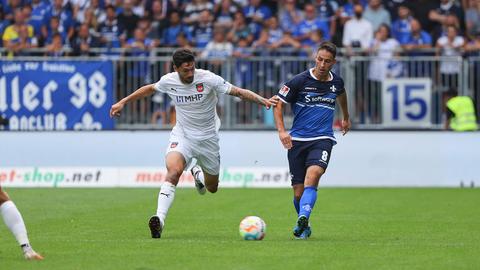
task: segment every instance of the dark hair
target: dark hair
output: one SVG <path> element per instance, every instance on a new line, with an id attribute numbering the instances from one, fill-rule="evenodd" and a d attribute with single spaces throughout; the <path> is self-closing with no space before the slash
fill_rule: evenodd
<path id="1" fill-rule="evenodd" d="M 445 92 L 444 92 L 443 96 L 446 97 L 454 97 L 458 96 L 458 92 L 456 88 L 454 87 L 453 87 L 449 89 Z"/>
<path id="2" fill-rule="evenodd" d="M 378 32 L 382 27 L 386 29 L 387 31 L 387 38 L 390 38 L 391 36 L 391 29 L 389 25 L 385 23 L 382 23 L 378 28 L 376 32 Z"/>
<path id="3" fill-rule="evenodd" d="M 331 53 L 335 59 L 337 50 L 336 45 L 331 42 L 327 41 L 324 42 L 322 42 L 318 48 L 317 52 L 321 50 L 326 50 L 326 51 Z"/>
<path id="4" fill-rule="evenodd" d="M 173 63 L 177 68 L 179 67 L 184 63 L 195 61 L 195 56 L 193 52 L 191 50 L 183 48 L 182 48 L 175 50 L 175 51 L 172 56 Z"/>

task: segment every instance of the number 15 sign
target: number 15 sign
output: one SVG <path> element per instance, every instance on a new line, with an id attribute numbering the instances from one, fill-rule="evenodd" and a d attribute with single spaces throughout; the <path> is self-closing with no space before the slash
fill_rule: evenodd
<path id="1" fill-rule="evenodd" d="M 432 91 L 430 78 L 404 78 L 400 79 L 387 79 L 382 82 L 382 111 L 383 123 L 385 127 L 414 128 L 423 127 L 423 128 L 431 126 L 431 95 Z"/>

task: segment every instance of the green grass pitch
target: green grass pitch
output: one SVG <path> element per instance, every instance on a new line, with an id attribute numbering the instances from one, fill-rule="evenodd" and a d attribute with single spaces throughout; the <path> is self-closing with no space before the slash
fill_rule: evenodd
<path id="1" fill-rule="evenodd" d="M 2 222 L 0 226 L 0 270 L 45 269 L 133 269 L 137 270 L 162 269 L 480 269 L 480 189 L 436 189 L 324 188 L 319 190 L 318 199 L 311 219 L 313 234 L 308 241 L 293 240 L 291 230 L 296 222 L 290 189 L 222 189 L 216 194 L 198 195 L 194 189 L 178 189 L 161 239 L 151 239 L 147 225 L 149 217 L 155 212 L 158 189 L 6 189 L 16 203 L 25 219 L 33 247 L 46 257 L 42 262 L 25 262 L 13 237 Z M 258 215 L 267 222 L 267 233 L 264 241 L 246 241 L 239 239 L 238 228 L 240 220 L 246 215 Z"/>

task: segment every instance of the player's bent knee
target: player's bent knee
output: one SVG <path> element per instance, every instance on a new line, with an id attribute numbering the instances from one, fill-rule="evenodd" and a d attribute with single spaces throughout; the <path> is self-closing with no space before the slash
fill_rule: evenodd
<path id="1" fill-rule="evenodd" d="M 172 184 L 177 185 L 180 178 L 183 172 L 184 171 L 170 170 L 167 173 L 167 175 L 165 181 L 172 183 Z"/>

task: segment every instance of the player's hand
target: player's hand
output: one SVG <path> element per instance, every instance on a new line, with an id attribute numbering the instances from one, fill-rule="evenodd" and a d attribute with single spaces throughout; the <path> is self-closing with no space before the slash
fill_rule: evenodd
<path id="1" fill-rule="evenodd" d="M 267 108 L 265 109 L 270 109 L 271 107 L 276 106 L 277 102 L 278 103 L 277 101 L 273 101 L 270 99 L 262 98 L 261 103 L 263 105 Z"/>
<path id="2" fill-rule="evenodd" d="M 120 114 L 124 106 L 124 103 L 122 102 L 118 102 L 113 105 L 112 106 L 110 110 L 110 117 L 116 117 L 120 116 Z"/>
<path id="3" fill-rule="evenodd" d="M 346 135 L 350 129 L 351 127 L 351 123 L 349 119 L 345 120 L 346 119 L 342 120 L 342 135 Z"/>
<path id="4" fill-rule="evenodd" d="M 280 140 L 282 143 L 285 149 L 290 149 L 292 146 L 292 139 L 290 135 L 290 134 L 285 131 L 281 131 L 283 132 L 279 132 L 279 136 Z"/>
<path id="5" fill-rule="evenodd" d="M 269 99 L 268 99 L 273 105 L 274 106 L 275 106 L 280 102 L 280 98 L 276 95 L 273 96 Z"/>

